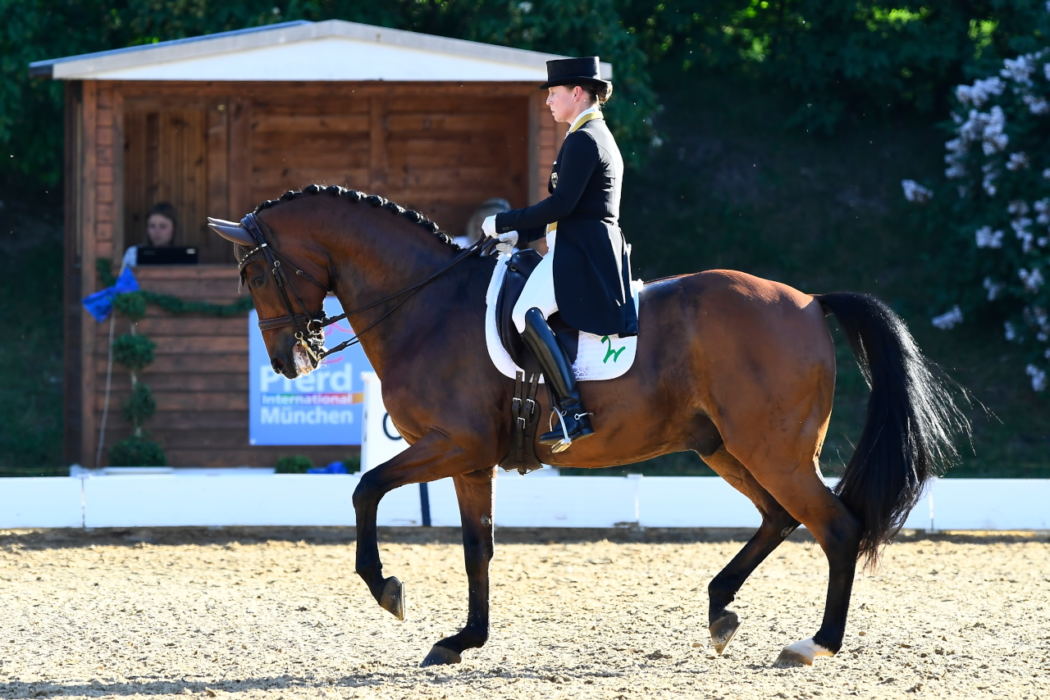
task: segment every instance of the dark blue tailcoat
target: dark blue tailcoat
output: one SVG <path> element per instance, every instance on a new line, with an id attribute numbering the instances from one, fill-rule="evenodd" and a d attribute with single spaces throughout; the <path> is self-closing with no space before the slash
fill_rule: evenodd
<path id="1" fill-rule="evenodd" d="M 499 233 L 515 230 L 526 233 L 526 241 L 544 236 L 546 224 L 557 222 L 557 239 L 554 252 L 554 276 L 555 296 L 562 319 L 573 328 L 600 335 L 636 335 L 638 330 L 637 316 L 630 298 L 630 270 L 627 248 L 618 223 L 623 169 L 623 162 L 615 140 L 603 118 L 594 118 L 566 136 L 553 167 L 548 189 L 551 196 L 532 206 L 500 213 L 496 218 L 496 228 Z"/>

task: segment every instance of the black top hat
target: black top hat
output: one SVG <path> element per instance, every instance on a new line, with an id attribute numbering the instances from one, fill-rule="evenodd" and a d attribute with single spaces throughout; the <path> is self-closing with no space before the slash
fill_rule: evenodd
<path id="1" fill-rule="evenodd" d="M 604 80 L 600 77 L 600 70 L 599 57 L 595 56 L 572 58 L 550 60 L 546 62 L 548 80 L 539 87 L 542 89 L 562 85 L 577 85 L 590 84 L 606 86 L 611 86 L 610 81 Z"/>

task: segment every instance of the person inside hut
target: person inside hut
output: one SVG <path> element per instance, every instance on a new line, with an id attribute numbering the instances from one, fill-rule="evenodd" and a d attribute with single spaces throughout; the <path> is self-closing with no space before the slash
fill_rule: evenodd
<path id="1" fill-rule="evenodd" d="M 546 320 L 555 312 L 571 327 L 596 335 L 637 335 L 638 321 L 630 293 L 628 248 L 618 224 L 623 162 L 615 140 L 604 120 L 601 107 L 611 96 L 612 82 L 601 78 L 598 56 L 552 60 L 547 62 L 547 81 L 539 87 L 549 90 L 546 102 L 556 122 L 570 125 L 552 169 L 548 188 L 550 196 L 534 205 L 487 216 L 481 227 L 486 236 L 497 237 L 512 230 L 537 232 L 523 237 L 546 235 L 548 252 L 529 278 L 513 311 L 513 320 L 525 343 L 536 355 L 554 399 L 560 425 L 538 439 L 557 453 L 569 448 L 572 442 L 595 433 L 580 395 L 570 363 Z"/>
<path id="2" fill-rule="evenodd" d="M 481 224 L 486 217 L 511 209 L 508 200 L 500 197 L 494 197 L 484 201 L 474 212 L 470 217 L 463 235 L 454 237 L 454 242 L 464 248 L 471 247 L 481 236 Z"/>
<path id="3" fill-rule="evenodd" d="M 177 224 L 177 217 L 175 207 L 167 202 L 158 202 L 151 207 L 147 214 L 145 236 L 143 245 L 153 248 L 171 247 L 174 243 Z M 140 245 L 132 245 L 125 251 L 121 267 L 135 267 L 138 263 L 138 254 Z"/>

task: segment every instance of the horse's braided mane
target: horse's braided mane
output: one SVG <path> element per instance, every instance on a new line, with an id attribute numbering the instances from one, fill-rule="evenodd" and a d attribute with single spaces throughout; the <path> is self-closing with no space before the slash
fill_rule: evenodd
<path id="1" fill-rule="evenodd" d="M 437 224 L 417 211 L 404 208 L 396 203 L 376 194 L 367 194 L 360 191 L 333 185 L 327 186 L 312 184 L 300 190 L 289 190 L 276 199 L 267 200 L 258 205 L 253 212 L 257 214 L 263 210 L 277 205 L 283 202 L 310 195 L 317 195 L 321 194 L 345 198 L 353 202 L 366 202 L 374 207 L 381 208 L 421 226 L 437 237 L 446 244 L 458 249 L 458 245 L 453 242 L 450 234 L 441 230 Z"/>

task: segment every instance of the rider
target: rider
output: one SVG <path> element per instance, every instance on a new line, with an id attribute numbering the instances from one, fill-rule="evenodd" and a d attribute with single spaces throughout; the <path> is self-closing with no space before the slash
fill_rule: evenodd
<path id="1" fill-rule="evenodd" d="M 536 230 L 535 239 L 546 233 L 548 253 L 531 274 L 513 310 L 512 319 L 527 345 L 538 358 L 561 420 L 560 428 L 541 435 L 538 441 L 558 453 L 568 448 L 573 440 L 594 434 L 587 412 L 583 406 L 570 362 L 545 319 L 557 311 L 569 326 L 595 335 L 637 335 L 637 316 L 630 295 L 628 249 L 618 224 L 623 162 L 618 148 L 599 107 L 611 96 L 612 84 L 600 78 L 598 56 L 552 60 L 547 62 L 547 81 L 539 87 L 549 89 L 546 101 L 556 122 L 570 125 L 552 170 L 548 188 L 550 196 L 537 204 L 487 217 L 482 224 L 483 233 L 492 237 L 514 230 Z"/>

